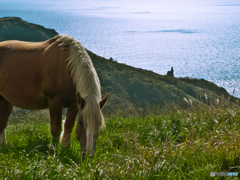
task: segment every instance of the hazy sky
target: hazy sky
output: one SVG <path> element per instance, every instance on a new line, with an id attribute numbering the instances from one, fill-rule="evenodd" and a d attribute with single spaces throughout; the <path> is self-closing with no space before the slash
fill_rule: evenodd
<path id="1" fill-rule="evenodd" d="M 66 9 L 77 10 L 82 10 L 80 11 L 87 14 L 110 15 L 123 16 L 129 14 L 141 14 L 145 13 L 145 15 L 148 13 L 157 13 L 166 11 L 169 12 L 169 10 L 173 12 L 184 12 L 188 11 L 189 12 L 198 10 L 198 6 L 221 5 L 229 5 L 236 4 L 237 0 L 233 0 L 227 2 L 223 0 L 89 0 L 85 1 L 75 0 L 42 0 L 38 1 L 22 0 L 0 0 L 0 4 L 5 3 L 9 5 L 15 6 L 24 5 L 43 5 L 41 6 L 47 5 L 56 6 L 56 9 L 61 9 L 68 10 Z"/>

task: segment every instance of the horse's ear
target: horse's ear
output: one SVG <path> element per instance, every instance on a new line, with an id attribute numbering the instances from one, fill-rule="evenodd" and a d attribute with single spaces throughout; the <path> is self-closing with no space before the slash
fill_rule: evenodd
<path id="1" fill-rule="evenodd" d="M 77 102 L 81 110 L 82 109 L 84 108 L 84 104 L 85 102 L 83 98 L 81 97 L 80 93 L 77 93 Z"/>
<path id="2" fill-rule="evenodd" d="M 100 108 L 101 110 L 105 105 L 107 101 L 107 96 L 108 98 L 109 93 L 99 102 Z"/>

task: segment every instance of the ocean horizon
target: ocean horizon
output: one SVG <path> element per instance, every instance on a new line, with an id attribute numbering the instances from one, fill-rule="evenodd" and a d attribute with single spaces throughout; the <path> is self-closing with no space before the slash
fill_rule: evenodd
<path id="1" fill-rule="evenodd" d="M 173 66 L 175 77 L 188 77 L 208 80 L 224 88 L 232 95 L 234 91 L 234 96 L 240 97 L 240 6 L 236 1 L 231 1 L 227 2 L 214 0 L 198 3 L 198 1 L 182 1 L 181 5 L 174 0 L 175 4 L 161 2 L 154 6 L 154 2 L 151 7 L 144 6 L 145 1 L 140 1 L 144 5 L 138 7 L 128 6 L 127 1 L 121 4 L 114 4 L 110 2 L 102 4 L 96 0 L 94 5 L 84 4 L 65 3 L 62 1 L 58 4 L 54 1 L 43 1 L 36 4 L 25 1 L 24 3 L 17 1 L 0 2 L 0 17 L 19 17 L 26 21 L 44 26 L 44 27 L 54 29 L 60 34 L 67 34 L 73 37 L 82 43 L 84 47 L 96 54 L 108 59 L 111 57 L 119 63 L 124 63 L 128 65 L 153 71 L 164 76 Z"/>

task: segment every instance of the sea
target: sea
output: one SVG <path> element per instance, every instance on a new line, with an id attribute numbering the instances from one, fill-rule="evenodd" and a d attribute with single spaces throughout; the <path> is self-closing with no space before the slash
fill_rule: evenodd
<path id="1" fill-rule="evenodd" d="M 175 77 L 188 77 L 208 80 L 224 88 L 231 94 L 240 98 L 240 3 L 235 0 L 230 0 L 226 1 L 216 0 L 201 1 L 195 0 L 170 0 L 166 2 L 162 0 L 134 0 L 130 1 L 124 0 L 91 0 L 84 2 L 73 0 L 66 1 L 44 0 L 36 2 L 28 1 L 9 0 L 7 1 L 0 1 L 0 17 L 19 17 L 26 21 L 44 26 L 44 27 L 54 29 L 60 34 L 67 34 L 73 37 L 82 43 L 84 47 L 98 55 L 107 58 L 111 57 L 118 62 L 133 66 L 139 68 L 150 70 L 159 74 L 164 75 L 173 67 Z"/>

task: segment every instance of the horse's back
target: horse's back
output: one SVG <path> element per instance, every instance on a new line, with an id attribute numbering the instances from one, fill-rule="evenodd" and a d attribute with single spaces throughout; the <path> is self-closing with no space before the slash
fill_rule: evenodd
<path id="1" fill-rule="evenodd" d="M 56 42 L 56 37 L 49 40 L 42 42 L 29 42 L 13 40 L 6 41 L 0 42 L 0 67 L 3 63 L 4 65 L 4 61 L 8 61 L 5 63 L 18 63 L 20 60 L 22 64 L 24 62 L 27 63 L 30 59 L 32 64 L 33 60 L 34 61 L 40 60 L 41 58 L 44 54 L 44 52 L 48 46 L 49 47 L 55 40 Z"/>
<path id="2" fill-rule="evenodd" d="M 17 53 L 23 52 L 23 53 L 27 51 L 28 52 L 34 52 L 34 53 L 43 51 L 53 43 L 57 40 L 58 36 L 55 37 L 46 41 L 40 42 L 30 42 L 24 41 L 12 40 L 0 42 L 0 51 L 1 55 L 5 54 L 6 53 L 11 53 L 11 54 L 15 53 L 19 52 Z"/>

